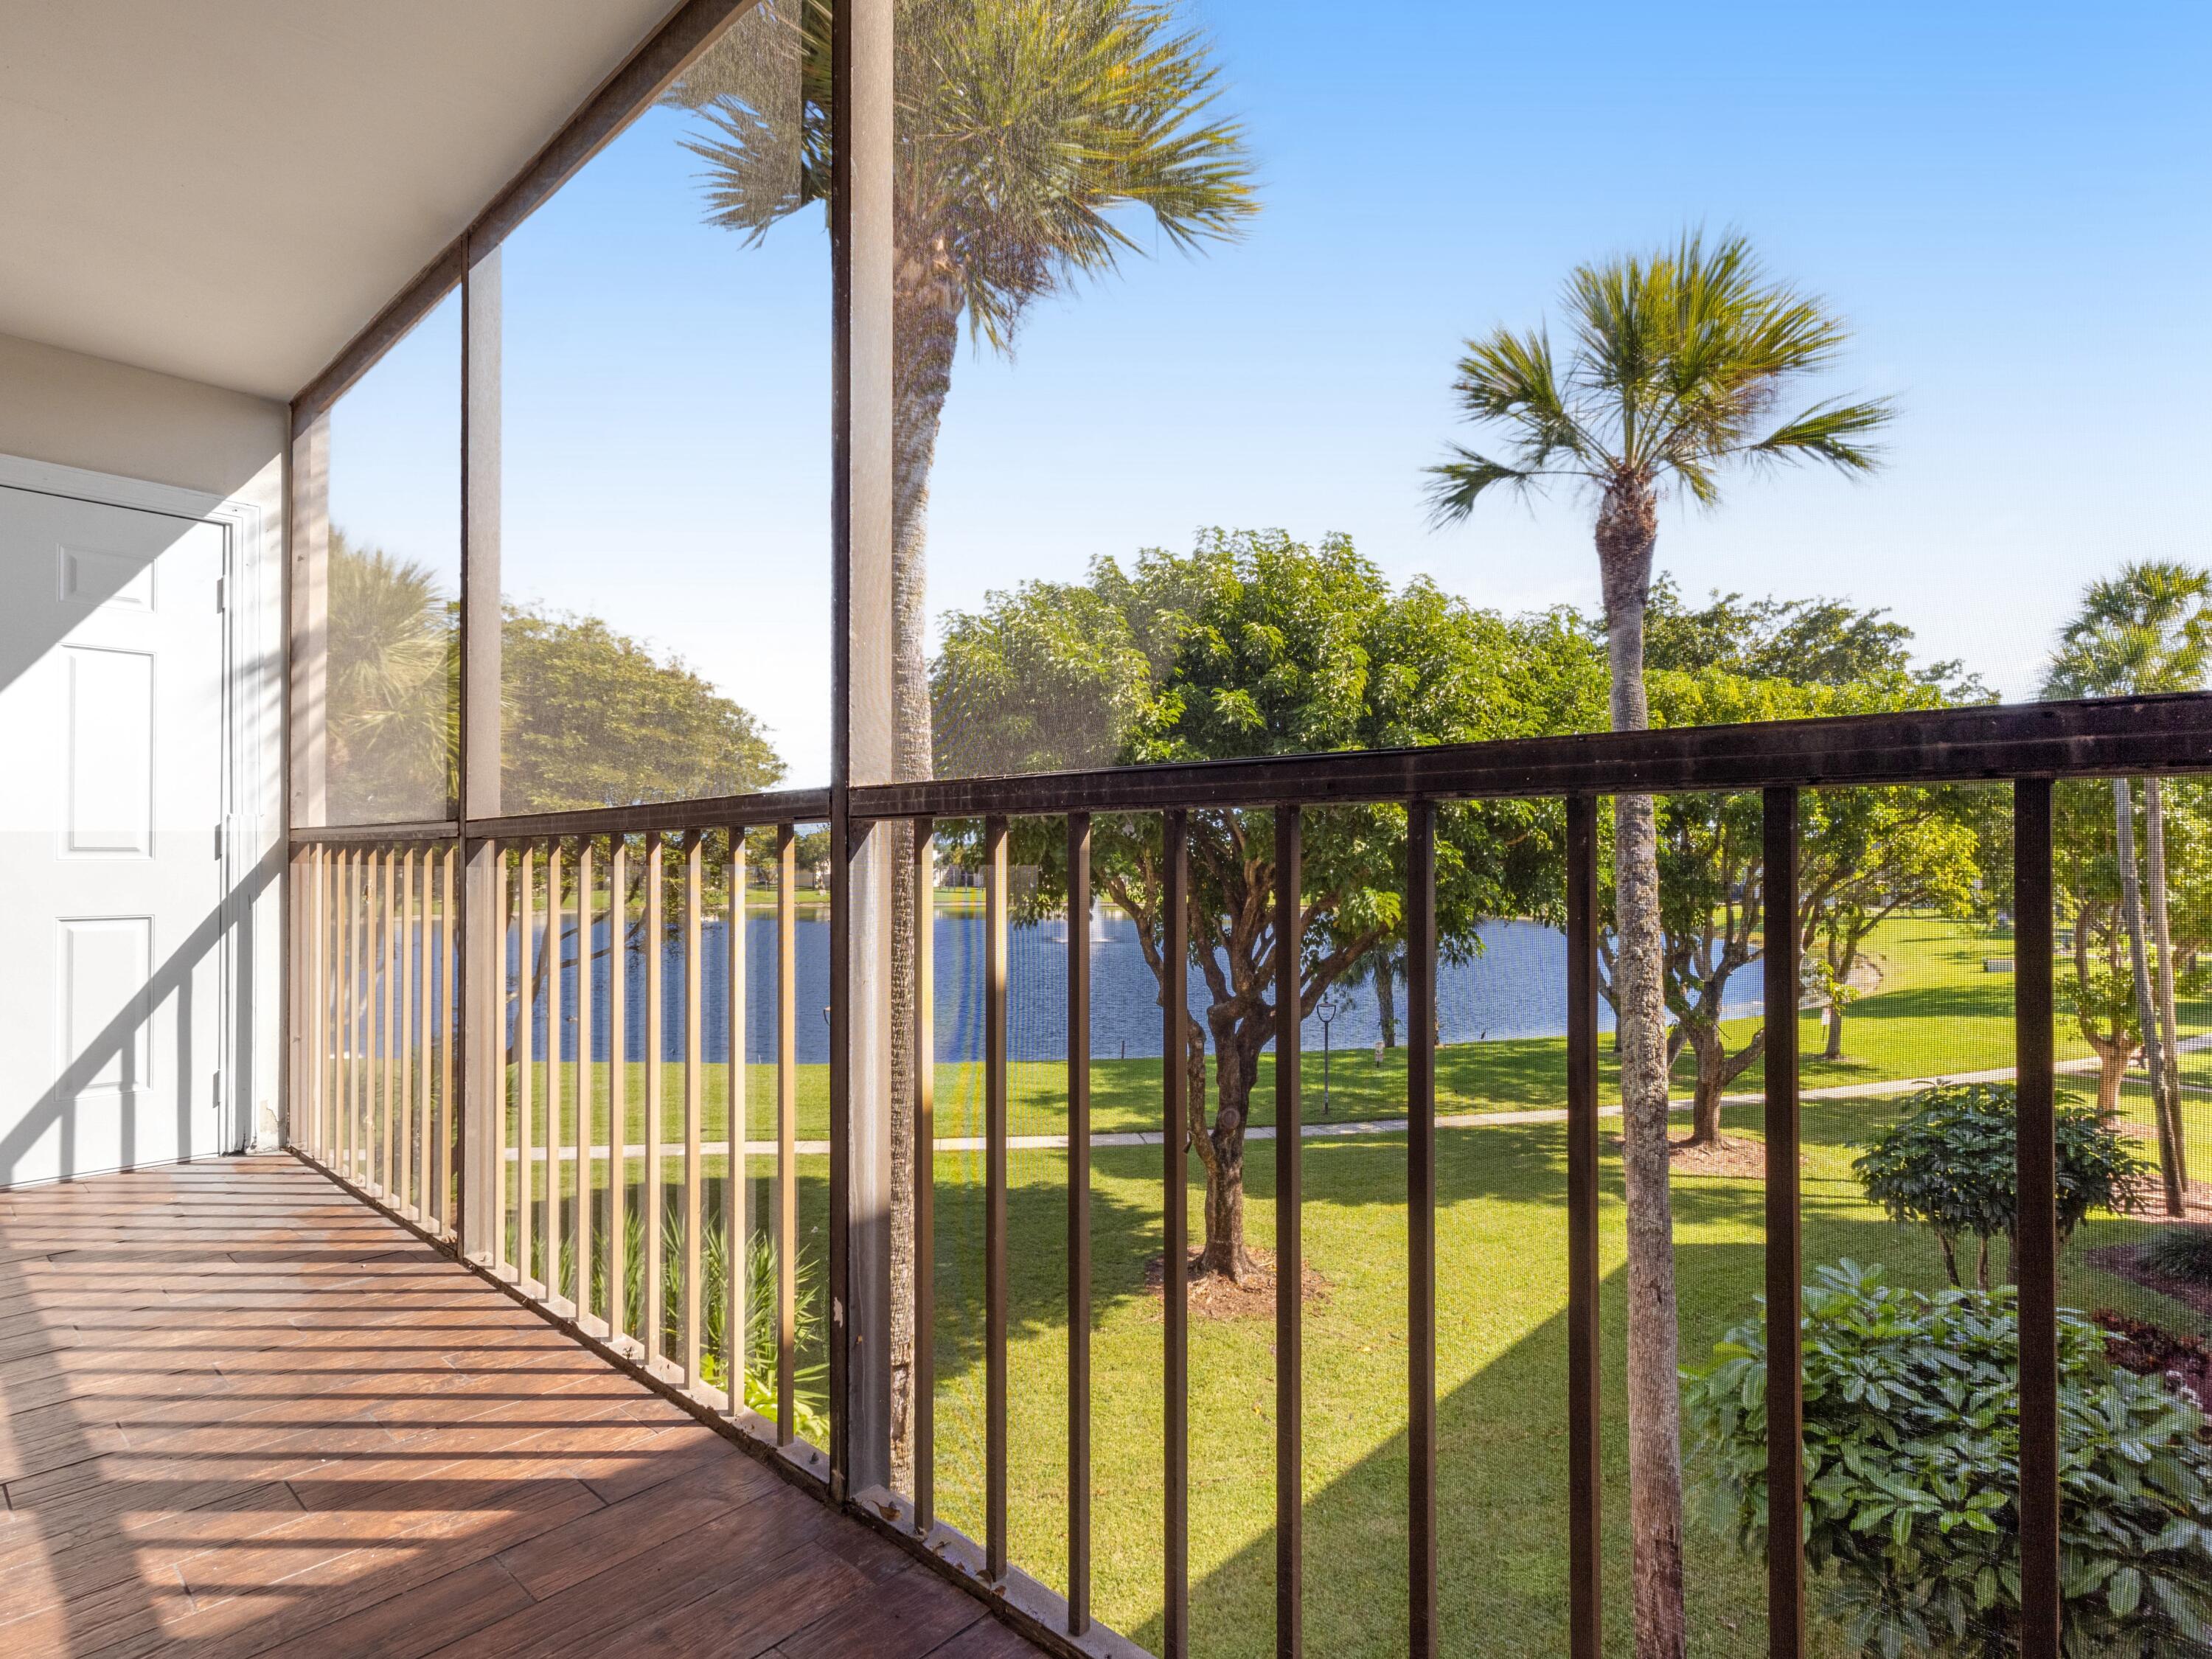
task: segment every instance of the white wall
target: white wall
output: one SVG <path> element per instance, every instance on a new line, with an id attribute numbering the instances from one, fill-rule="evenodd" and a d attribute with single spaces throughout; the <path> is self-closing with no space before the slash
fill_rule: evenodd
<path id="1" fill-rule="evenodd" d="M 288 434 L 288 410 L 280 404 L 0 334 L 0 453 L 196 489 L 229 498 L 264 499 L 272 515 L 281 495 L 280 459 Z"/>
<path id="2" fill-rule="evenodd" d="M 0 456 L 193 492 L 207 499 L 194 513 L 238 502 L 246 510 L 222 515 L 242 531 L 239 624 L 259 666 L 240 703 L 244 741 L 234 753 L 243 769 L 233 870 L 258 876 L 252 921 L 252 1098 L 238 1102 L 237 1139 L 274 1146 L 281 1121 L 277 1084 L 282 1013 L 281 920 L 284 825 L 281 759 L 284 454 L 289 414 L 284 404 L 0 334 Z M 100 479 L 56 477 L 38 485 L 129 504 L 130 491 L 106 489 Z"/>

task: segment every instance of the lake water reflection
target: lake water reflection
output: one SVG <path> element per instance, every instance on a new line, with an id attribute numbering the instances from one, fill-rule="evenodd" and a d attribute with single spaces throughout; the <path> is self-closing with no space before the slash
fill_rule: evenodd
<path id="1" fill-rule="evenodd" d="M 1441 966 L 1438 988 L 1440 1038 L 1444 1042 L 1559 1035 L 1566 1026 L 1565 940 L 1553 929 L 1527 921 L 1498 921 L 1481 929 L 1482 951 L 1468 961 Z M 1109 912 L 1093 919 L 1091 933 L 1093 1053 L 1097 1059 L 1158 1057 L 1162 1036 L 1156 984 L 1140 950 L 1133 921 Z M 1010 928 L 1010 1050 L 1014 1060 L 1049 1061 L 1065 1058 L 1066 926 L 1049 921 Z M 979 1060 L 983 1048 L 984 921 L 979 913 L 940 914 L 935 921 L 936 1032 L 941 1060 Z M 829 1056 L 829 927 L 825 911 L 817 908 L 797 921 L 797 1054 L 801 1064 L 825 1064 Z M 745 941 L 747 1060 L 772 1062 L 775 1053 L 775 919 L 766 912 L 748 917 Z M 708 1062 L 726 1060 L 728 1048 L 723 923 L 706 926 L 702 1039 Z M 1370 1047 L 1380 1039 L 1379 1012 L 1373 988 L 1339 988 L 1328 1038 L 1340 1050 Z M 665 1059 L 680 1060 L 684 1042 L 681 942 L 670 941 L 664 963 Z M 643 1058 L 644 950 L 633 939 L 627 969 L 630 1060 Z M 564 935 L 562 1059 L 575 1058 L 576 940 L 573 927 Z M 592 964 L 594 1004 L 604 1011 L 611 979 L 605 923 L 596 928 Z M 1759 1012 L 1758 973 L 1746 970 L 1729 1003 L 1731 1015 Z M 1191 1010 L 1201 1027 L 1208 998 L 1201 975 L 1193 970 Z M 1304 1047 L 1318 1050 L 1324 1042 L 1322 1021 L 1313 1016 L 1305 1024 Z M 593 1058 L 608 1058 L 604 1015 L 594 1022 Z M 537 1009 L 537 1053 L 545 1053 L 545 1009 Z M 1611 1014 L 1601 1005 L 1601 1024 L 1610 1030 Z M 1403 1039 L 1403 988 L 1397 997 Z"/>

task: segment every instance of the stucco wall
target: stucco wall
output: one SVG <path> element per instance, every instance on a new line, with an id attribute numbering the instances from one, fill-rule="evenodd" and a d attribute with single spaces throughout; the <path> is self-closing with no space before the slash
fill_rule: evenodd
<path id="1" fill-rule="evenodd" d="M 253 1012 L 252 1037 L 229 1084 L 232 1145 L 274 1144 L 279 1133 L 280 934 L 283 834 L 279 687 L 272 669 L 282 633 L 283 456 L 289 411 L 279 404 L 0 334 L 0 455 L 34 464 L 6 469 L 11 483 L 177 511 L 171 500 L 143 501 L 93 479 L 40 472 L 40 468 L 66 468 L 192 491 L 214 500 L 183 511 L 212 511 L 218 501 L 242 502 L 254 512 L 223 514 L 240 528 L 233 570 L 242 660 L 264 665 L 247 672 L 233 752 L 243 771 L 234 802 L 232 868 L 250 895 L 235 956 Z"/>
<path id="2" fill-rule="evenodd" d="M 0 453 L 246 499 L 263 498 L 272 514 L 281 491 L 280 459 L 287 436 L 288 412 L 283 404 L 0 334 Z"/>

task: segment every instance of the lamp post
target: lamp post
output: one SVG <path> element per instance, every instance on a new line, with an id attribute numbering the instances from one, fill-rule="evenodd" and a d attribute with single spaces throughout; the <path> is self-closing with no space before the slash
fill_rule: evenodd
<path id="1" fill-rule="evenodd" d="M 1323 1112 L 1326 1119 L 1330 1114 L 1330 1026 L 1339 1010 L 1332 997 L 1325 995 L 1314 1011 L 1323 1026 L 1324 1043 L 1324 1092 Z"/>

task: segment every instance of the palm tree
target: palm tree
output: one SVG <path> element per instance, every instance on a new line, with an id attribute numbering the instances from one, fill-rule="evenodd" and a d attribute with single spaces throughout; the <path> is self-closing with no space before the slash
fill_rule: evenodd
<path id="1" fill-rule="evenodd" d="M 1858 473 L 1875 465 L 1869 441 L 1892 416 L 1886 401 L 1820 402 L 1779 421 L 1771 413 L 1786 389 L 1832 363 L 1847 338 L 1844 326 L 1820 301 L 1768 277 L 1745 238 L 1731 234 L 1711 245 L 1689 232 L 1671 248 L 1576 268 L 1563 293 L 1571 343 L 1561 358 L 1545 328 L 1520 332 L 1503 328 L 1468 344 L 1454 386 L 1467 417 L 1500 434 L 1506 447 L 1489 454 L 1455 445 L 1451 459 L 1433 469 L 1432 504 L 1439 523 L 1461 521 L 1496 487 L 1527 493 L 1560 480 L 1591 496 L 1607 624 L 1612 728 L 1638 731 L 1649 726 L 1643 642 L 1662 501 L 1678 490 L 1705 507 L 1718 502 L 1721 471 L 1732 463 L 1811 461 Z M 1628 1204 L 1630 1456 L 1636 1650 L 1641 1659 L 1677 1659 L 1685 1652 L 1676 1310 L 1668 1177 L 1668 1053 L 1655 815 L 1650 797 L 1622 795 L 1614 799 L 1615 969 Z"/>
<path id="2" fill-rule="evenodd" d="M 332 526 L 326 569 L 329 625 L 325 691 L 331 817 L 338 823 L 434 818 L 447 811 L 459 734 L 454 681 L 458 668 L 458 641 L 451 605 L 430 568 L 374 548 L 356 548 Z"/>
<path id="3" fill-rule="evenodd" d="M 2203 688 L 2212 651 L 2212 573 L 2177 562 L 2153 560 L 2125 563 L 2114 576 L 2093 582 L 2085 589 L 2078 614 L 2064 630 L 2045 677 L 2045 697 L 2099 696 L 2189 690 Z M 2181 1121 L 2175 999 L 2166 890 L 2162 788 L 2157 777 L 2145 779 L 2146 859 L 2149 867 L 2151 938 L 2146 939 L 2142 885 L 2136 866 L 2132 791 L 2128 779 L 2112 779 L 2120 895 L 2130 934 L 2137 1011 L 2152 1088 L 2167 1212 L 2182 1215 L 2188 1178 Z M 2157 983 L 2154 995 L 2148 944 L 2155 946 Z"/>
<path id="4" fill-rule="evenodd" d="M 896 0 L 895 23 L 892 570 L 894 770 L 901 781 L 931 775 L 934 753 L 926 636 L 926 535 L 929 478 L 963 322 L 973 342 L 1010 355 L 1022 320 L 1034 303 L 1115 271 L 1122 255 L 1140 251 L 1133 216 L 1182 250 L 1239 235 L 1257 204 L 1240 126 L 1214 112 L 1218 74 L 1206 44 L 1163 0 Z M 709 222 L 759 239 L 774 224 L 829 194 L 831 173 L 830 51 L 832 0 L 763 0 L 671 91 L 671 101 L 701 118 L 688 147 L 705 162 Z M 896 1282 L 911 1272 L 910 1079 L 915 910 L 908 829 L 895 832 L 891 955 L 892 1273 Z M 909 1298 L 893 1297 L 894 1472 L 908 1468 Z"/>

